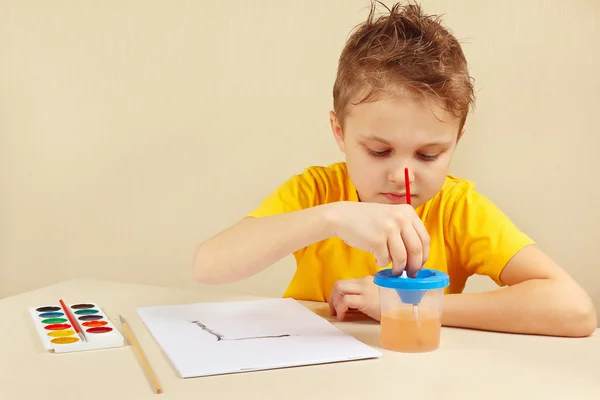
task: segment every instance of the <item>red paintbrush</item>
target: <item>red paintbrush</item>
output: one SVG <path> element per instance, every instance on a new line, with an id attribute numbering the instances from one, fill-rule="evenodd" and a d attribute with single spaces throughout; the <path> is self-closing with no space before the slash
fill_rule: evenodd
<path id="1" fill-rule="evenodd" d="M 404 173 L 405 171 L 405 189 L 407 201 L 407 204 L 411 205 L 411 195 L 410 190 L 409 173 L 408 168 L 405 168 Z M 413 317 L 416 321 L 417 320 L 419 319 L 418 312 L 418 305 L 417 304 L 413 304 Z"/>
<path id="2" fill-rule="evenodd" d="M 406 198 L 407 204 L 411 205 L 410 183 L 409 180 L 409 173 L 408 168 L 405 168 L 404 173 L 405 171 L 405 184 Z"/>
<path id="3" fill-rule="evenodd" d="M 78 323 L 75 320 L 70 311 L 62 299 L 59 300 L 59 301 L 61 305 L 64 310 L 66 315 L 75 331 L 77 332 L 82 341 L 86 342 L 87 341 L 80 328 Z"/>

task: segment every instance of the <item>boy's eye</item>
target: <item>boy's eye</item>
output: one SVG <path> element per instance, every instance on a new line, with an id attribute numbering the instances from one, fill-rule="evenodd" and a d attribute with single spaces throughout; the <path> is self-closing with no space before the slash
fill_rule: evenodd
<path id="1" fill-rule="evenodd" d="M 417 153 L 418 157 L 425 161 L 433 161 L 437 159 L 439 155 L 438 154 L 434 155 L 429 155 L 422 153 Z"/>
<path id="2" fill-rule="evenodd" d="M 375 151 L 370 149 L 367 149 L 369 154 L 376 157 L 381 157 L 386 155 L 389 154 L 390 150 L 379 151 Z"/>

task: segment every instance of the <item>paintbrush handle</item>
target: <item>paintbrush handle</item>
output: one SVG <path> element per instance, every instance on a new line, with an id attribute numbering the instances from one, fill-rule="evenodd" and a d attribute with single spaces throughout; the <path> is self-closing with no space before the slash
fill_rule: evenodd
<path id="1" fill-rule="evenodd" d="M 134 350 L 144 370 L 154 389 L 155 393 L 159 394 L 163 392 L 154 373 L 146 357 L 132 331 L 130 328 L 128 323 L 120 316 L 121 323 L 126 335 Z"/>
<path id="2" fill-rule="evenodd" d="M 87 342 L 87 340 L 81 329 L 79 325 L 68 306 L 66 305 L 62 299 L 60 299 L 59 302 L 64 310 L 65 313 L 69 321 L 80 338 L 83 342 Z"/>

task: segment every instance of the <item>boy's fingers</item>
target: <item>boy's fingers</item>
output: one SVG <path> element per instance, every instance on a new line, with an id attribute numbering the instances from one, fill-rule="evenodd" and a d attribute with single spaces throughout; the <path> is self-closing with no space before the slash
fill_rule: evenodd
<path id="1" fill-rule="evenodd" d="M 422 246 L 422 252 L 423 256 L 422 263 L 423 265 L 428 260 L 430 248 L 430 237 L 423 223 L 419 217 L 416 214 L 412 224 L 421 242 Z"/>
<path id="2" fill-rule="evenodd" d="M 360 309 L 363 305 L 362 294 L 363 290 L 362 279 L 346 279 L 344 280 L 340 280 L 336 282 L 331 292 L 329 299 L 329 303 L 330 315 L 335 316 L 342 321 L 347 311 L 351 309 Z"/>
<path id="3" fill-rule="evenodd" d="M 403 242 L 406 247 L 407 260 L 406 261 L 406 267 L 407 275 L 411 277 L 415 277 L 417 273 L 421 268 L 423 263 L 423 248 L 421 240 L 411 224 L 407 228 L 402 230 L 402 236 Z"/>
<path id="4" fill-rule="evenodd" d="M 334 290 L 331 294 L 329 301 L 330 314 L 333 316 L 337 316 L 339 320 L 343 319 L 344 314 L 346 310 L 344 308 L 344 304 L 342 300 L 343 296 L 338 290 Z"/>
<path id="5" fill-rule="evenodd" d="M 351 309 L 360 310 L 363 308 L 364 304 L 364 296 L 363 296 L 359 294 L 357 295 L 347 295 L 342 298 L 343 302 L 347 309 Z"/>
<path id="6" fill-rule="evenodd" d="M 406 266 L 407 258 L 407 254 L 405 244 L 402 239 L 400 232 L 396 232 L 388 238 L 388 251 L 391 256 L 392 260 L 392 274 L 397 276 L 401 275 L 404 270 Z"/>
<path id="7" fill-rule="evenodd" d="M 349 310 L 354 309 L 359 310 L 362 308 L 364 300 L 362 295 L 347 295 L 343 296 L 340 296 L 338 301 L 334 302 L 335 310 L 338 320 L 343 320 L 345 315 Z"/>
<path id="8" fill-rule="evenodd" d="M 330 294 L 329 301 L 330 314 L 334 316 L 341 312 L 340 308 L 338 305 L 343 297 L 348 294 L 356 294 L 360 293 L 362 289 L 358 280 L 354 279 L 348 279 L 344 280 L 340 280 L 335 283 L 333 288 Z"/>
<path id="9" fill-rule="evenodd" d="M 387 242 L 385 241 L 380 244 L 378 244 L 378 247 L 374 249 L 373 253 L 375 256 L 376 260 L 376 264 L 380 267 L 384 267 L 388 265 L 392 262 L 389 252 Z"/>
<path id="10" fill-rule="evenodd" d="M 331 293 L 338 293 L 342 296 L 349 294 L 358 294 L 362 293 L 362 287 L 360 279 L 342 279 L 344 280 L 339 280 L 335 283 Z"/>
<path id="11" fill-rule="evenodd" d="M 332 316 L 336 316 L 336 310 L 333 304 L 333 295 L 329 300 L 329 305 L 330 315 Z"/>

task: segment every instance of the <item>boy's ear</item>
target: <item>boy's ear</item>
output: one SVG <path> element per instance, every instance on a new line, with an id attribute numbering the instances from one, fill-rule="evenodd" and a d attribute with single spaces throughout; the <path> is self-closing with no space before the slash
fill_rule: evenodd
<path id="1" fill-rule="evenodd" d="M 458 134 L 457 142 L 459 141 L 465 132 L 466 128 L 466 121 L 465 123 L 461 129 Z"/>
<path id="2" fill-rule="evenodd" d="M 330 111 L 329 116 L 333 135 L 339 147 L 340 151 L 345 152 L 344 135 L 341 127 L 338 121 L 337 116 L 334 111 Z"/>

